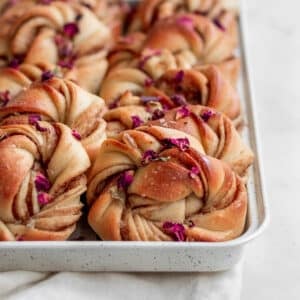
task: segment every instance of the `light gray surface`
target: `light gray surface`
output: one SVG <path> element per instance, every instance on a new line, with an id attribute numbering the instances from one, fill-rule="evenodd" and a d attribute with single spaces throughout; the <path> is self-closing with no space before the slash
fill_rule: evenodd
<path id="1" fill-rule="evenodd" d="M 300 202 L 298 190 L 300 183 L 300 141 L 300 30 L 299 21 L 300 1 L 294 0 L 281 1 L 277 0 L 246 0 L 248 6 L 249 42 L 253 73 L 253 81 L 256 91 L 257 110 L 265 171 L 266 186 L 271 212 L 271 221 L 268 229 L 262 237 L 253 242 L 246 248 L 244 270 L 242 300 L 263 299 L 287 299 L 291 300 L 300 299 L 300 241 L 299 237 L 300 219 Z"/>

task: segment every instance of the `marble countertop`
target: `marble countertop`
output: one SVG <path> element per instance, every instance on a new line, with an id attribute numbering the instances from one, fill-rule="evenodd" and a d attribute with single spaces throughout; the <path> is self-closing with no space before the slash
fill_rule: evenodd
<path id="1" fill-rule="evenodd" d="M 300 226 L 300 203 L 296 185 L 300 183 L 300 134 L 300 27 L 298 22 L 300 6 L 300 1 L 292 0 L 283 1 L 275 0 L 246 0 L 247 7 L 249 55 L 252 67 L 252 77 L 256 93 L 256 102 L 260 132 L 259 133 L 265 171 L 265 180 L 271 215 L 271 221 L 268 228 L 261 237 L 248 245 L 245 252 L 242 300 L 259 299 L 300 299 L 300 294 L 299 280 L 300 276 L 300 240 L 298 234 Z"/>

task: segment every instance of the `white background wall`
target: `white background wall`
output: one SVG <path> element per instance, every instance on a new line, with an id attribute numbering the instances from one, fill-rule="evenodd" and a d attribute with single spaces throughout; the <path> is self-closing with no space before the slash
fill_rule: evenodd
<path id="1" fill-rule="evenodd" d="M 249 29 L 248 36 L 252 66 L 252 77 L 256 92 L 256 98 L 261 142 L 262 146 L 268 197 L 271 209 L 271 222 L 269 227 L 262 237 L 248 245 L 245 257 L 242 300 L 261 299 L 300 299 L 300 196 L 298 188 L 300 188 L 300 1 L 294 0 L 283 1 L 277 0 L 245 0 L 248 7 L 247 15 L 249 23 Z"/>

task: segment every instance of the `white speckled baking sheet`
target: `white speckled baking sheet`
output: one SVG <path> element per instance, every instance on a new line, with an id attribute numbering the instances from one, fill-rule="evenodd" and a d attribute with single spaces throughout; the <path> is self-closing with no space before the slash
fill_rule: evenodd
<path id="1" fill-rule="evenodd" d="M 248 189 L 249 201 L 246 229 L 242 236 L 232 241 L 217 243 L 191 242 L 187 243 L 165 242 L 113 242 L 99 241 L 83 220 L 70 241 L 60 242 L 4 242 L 0 244 L 0 271 L 18 269 L 40 271 L 163 271 L 215 271 L 228 269 L 237 263 L 241 257 L 243 249 L 246 243 L 261 234 L 268 221 L 268 212 L 262 179 L 262 168 L 259 147 L 256 135 L 257 130 L 256 123 L 255 101 L 249 75 L 248 59 L 245 42 L 246 23 L 243 17 L 243 9 L 241 9 L 240 20 L 240 47 L 239 52 L 242 63 L 242 69 L 239 89 L 245 114 L 246 124 L 243 134 L 245 140 L 253 150 L 256 157 L 254 164 L 249 173 Z"/>

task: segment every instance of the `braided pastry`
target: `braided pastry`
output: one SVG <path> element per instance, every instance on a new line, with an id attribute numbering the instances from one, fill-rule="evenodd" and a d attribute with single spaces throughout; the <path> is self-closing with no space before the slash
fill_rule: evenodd
<path id="1" fill-rule="evenodd" d="M 51 68 L 48 64 L 30 65 L 32 64 L 22 64 L 17 68 L 10 67 L 0 68 L 0 95 L 4 95 L 6 93 L 9 98 L 10 99 L 14 97 L 21 91 L 29 87 L 32 82 L 35 81 L 40 80 L 45 72 Z"/>
<path id="2" fill-rule="evenodd" d="M 48 5 L 35 5 L 28 11 L 22 14 L 9 30 L 8 34 L 0 35 L 0 56 L 7 59 L 7 63 L 11 65 L 16 65 L 23 61 L 32 64 L 36 64 L 47 62 L 53 65 L 58 65 L 66 78 L 74 80 L 80 85 L 89 91 L 94 93 L 98 92 L 100 84 L 107 69 L 106 48 L 110 46 L 110 31 L 103 23 L 102 24 L 90 10 L 81 5 L 55 1 Z"/>
<path id="3" fill-rule="evenodd" d="M 194 138 L 176 130 L 160 127 L 146 126 L 133 130 L 125 131 L 115 138 L 106 140 L 103 144 L 89 175 L 89 183 L 87 196 L 90 204 L 88 219 L 90 225 L 97 234 L 104 240 L 121 240 L 168 241 L 172 240 L 187 241 L 223 241 L 233 239 L 241 234 L 244 227 L 247 208 L 247 195 L 245 187 L 240 178 L 232 171 L 228 165 L 218 160 L 200 153 L 193 149 L 201 149 Z"/>
<path id="4" fill-rule="evenodd" d="M 165 48 L 168 49 L 179 57 L 189 55 L 194 55 L 200 64 L 219 63 L 233 56 L 233 52 L 237 45 L 237 26 L 235 16 L 229 12 L 223 12 L 218 19 L 218 23 L 214 23 L 208 18 L 191 14 L 187 14 L 168 18 L 157 23 L 153 27 L 149 32 L 143 46 L 144 48 L 159 49 Z"/>
<path id="5" fill-rule="evenodd" d="M 134 15 L 128 31 L 147 31 L 158 21 L 171 16 L 180 14 L 185 13 L 193 13 L 208 17 L 212 19 L 216 19 L 224 9 L 224 7 L 220 0 L 164 0 L 145 0 L 140 2 Z"/>
<path id="6" fill-rule="evenodd" d="M 124 30 L 124 24 L 126 17 L 130 11 L 130 6 L 126 1 L 118 0 L 75 0 L 85 6 L 91 9 L 98 17 L 102 21 L 111 28 L 112 33 L 112 37 L 120 36 Z"/>
<path id="7" fill-rule="evenodd" d="M 129 97 L 132 101 L 131 105 L 120 106 L 107 112 L 103 117 L 107 122 L 107 137 L 114 137 L 124 130 L 146 125 L 163 127 L 176 129 L 184 132 L 194 137 L 201 143 L 204 154 L 217 158 L 229 164 L 235 172 L 241 176 L 245 175 L 246 171 L 253 161 L 253 154 L 249 147 L 245 145 L 233 124 L 225 115 L 207 107 L 198 105 L 190 105 L 184 106 L 167 111 L 162 111 L 162 115 L 158 115 L 157 106 L 153 107 L 153 103 L 146 102 L 143 106 L 139 105 L 133 101 L 142 101 L 137 97 Z M 126 94 L 120 99 L 124 104 Z"/>
<path id="8" fill-rule="evenodd" d="M 54 122 L 60 122 L 66 124 L 76 132 L 78 139 L 81 139 L 82 143 L 86 149 L 91 159 L 97 151 L 105 137 L 105 122 L 102 118 L 105 109 L 104 105 L 104 101 L 100 98 L 85 91 L 70 81 L 53 77 L 48 80 L 34 83 L 26 90 L 20 93 L 15 97 L 8 101 L 0 110 L 0 123 L 5 124 L 20 123 L 27 119 L 28 114 L 35 114 L 40 116 L 44 120 Z"/>
<path id="9" fill-rule="evenodd" d="M 147 73 L 141 70 L 132 68 L 121 68 L 111 71 L 103 83 L 100 94 L 106 101 L 107 105 L 111 108 L 118 106 L 123 93 L 130 91 L 133 95 L 137 95 L 156 96 L 156 102 L 162 102 L 163 108 L 168 109 L 189 103 L 192 104 L 199 104 L 211 107 L 226 114 L 229 118 L 233 120 L 236 126 L 239 127 L 242 121 L 239 97 L 237 93 L 229 81 L 225 79 L 219 68 L 213 65 L 207 65 L 188 70 L 170 70 L 165 72 L 161 77 L 154 81 Z M 130 106 L 133 102 L 126 101 Z M 136 105 L 136 100 L 133 100 Z"/>
<path id="10" fill-rule="evenodd" d="M 171 70 L 167 72 L 153 85 L 148 88 L 146 92 L 147 94 L 157 96 L 169 101 L 169 106 L 172 107 L 187 103 L 194 104 L 199 104 L 208 106 L 222 112 L 232 120 L 237 128 L 240 125 L 242 120 L 239 96 L 236 91 L 226 79 L 222 75 L 219 69 L 213 65 L 208 65 L 200 68 L 182 71 L 175 70 Z"/>
<path id="11" fill-rule="evenodd" d="M 9 125 L 0 127 L 0 241 L 15 240 L 66 240 L 74 230 L 77 222 L 80 218 L 82 205 L 80 201 L 80 197 L 86 189 L 86 178 L 85 173 L 91 164 L 83 147 L 72 135 L 71 130 L 63 124 L 57 123 L 52 124 L 45 122 L 36 121 L 34 115 L 28 117 L 36 122 L 34 126 L 26 125 Z"/>

